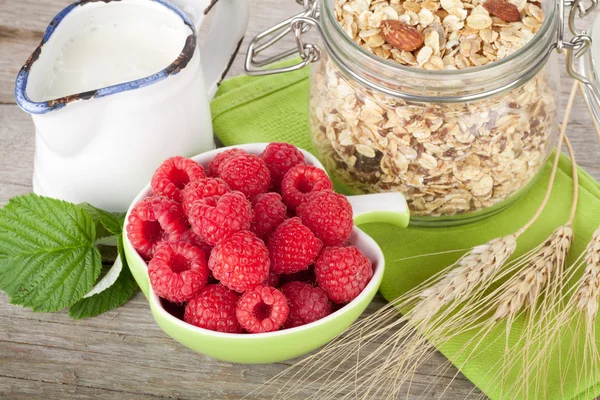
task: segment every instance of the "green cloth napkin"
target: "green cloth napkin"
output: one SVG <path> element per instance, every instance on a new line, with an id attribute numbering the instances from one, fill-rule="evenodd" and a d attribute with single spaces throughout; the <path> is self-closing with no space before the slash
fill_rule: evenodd
<path id="1" fill-rule="evenodd" d="M 361 229 L 374 238 L 382 248 L 386 259 L 386 271 L 380 291 L 386 299 L 392 300 L 456 260 L 462 253 L 457 253 L 399 261 L 408 257 L 450 250 L 467 249 L 497 237 L 515 232 L 532 216 L 543 198 L 550 171 L 549 163 L 536 185 L 517 203 L 505 211 L 485 220 L 462 226 L 438 228 L 411 227 L 404 229 L 381 223 L 361 225 Z M 261 77 L 240 76 L 223 82 L 212 104 L 214 132 L 225 146 L 255 142 L 286 141 L 314 153 L 308 127 L 308 101 L 309 69 L 305 69 L 290 73 Z M 490 341 L 491 345 L 480 355 L 464 363 L 466 353 L 460 351 L 473 334 L 463 334 L 438 349 L 450 360 L 476 385 L 492 399 L 501 399 L 500 391 L 490 377 L 490 370 L 498 369 L 494 364 L 503 356 L 504 340 Z M 568 218 L 572 196 L 572 182 L 569 159 L 562 157 L 551 201 L 538 222 L 519 239 L 518 255 L 539 244 Z M 582 170 L 579 170 L 581 190 L 578 213 L 574 225 L 576 238 L 570 254 L 571 262 L 583 251 L 593 232 L 600 224 L 600 184 Z M 561 365 L 556 358 L 550 362 L 545 399 L 584 399 L 583 394 L 576 393 L 575 366 Z M 600 376 L 585 384 L 600 396 Z M 513 325 L 513 334 L 519 334 L 522 325 L 520 320 Z M 564 393 L 560 389 L 560 376 L 567 382 Z M 494 335 L 504 334 L 500 328 Z M 600 322 L 597 331 L 600 339 Z M 568 340 L 565 335 L 565 348 Z"/>

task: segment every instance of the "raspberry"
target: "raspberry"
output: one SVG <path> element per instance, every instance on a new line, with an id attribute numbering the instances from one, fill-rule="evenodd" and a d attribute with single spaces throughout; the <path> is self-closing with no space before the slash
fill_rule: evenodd
<path id="1" fill-rule="evenodd" d="M 190 182 L 205 177 L 205 172 L 203 167 L 194 161 L 180 156 L 176 156 L 165 160 L 155 172 L 151 180 L 151 186 L 156 194 L 165 196 L 177 201 L 181 201 L 181 190 Z"/>
<path id="2" fill-rule="evenodd" d="M 290 209 L 295 210 L 302 203 L 306 201 L 310 194 L 323 190 L 332 189 L 333 185 L 326 173 L 321 169 L 312 166 L 300 164 L 290 169 L 285 175 L 282 181 L 281 188 L 281 192 L 285 203 Z"/>
<path id="3" fill-rule="evenodd" d="M 319 239 L 321 239 L 325 246 L 337 246 L 342 244 L 350 237 L 353 227 L 353 215 L 352 208 L 345 196 L 336 193 L 330 190 L 324 190 L 312 194 L 307 201 L 300 205 L 297 210 L 297 215 L 307 227 L 311 229 Z"/>
<path id="4" fill-rule="evenodd" d="M 322 242 L 305 226 L 301 222 L 299 218 L 295 217 L 287 220 L 274 230 L 269 239 L 268 244 L 269 253 L 270 253 L 272 271 L 279 274 L 283 273 L 288 274 L 308 269 L 310 265 L 314 263 L 322 247 Z"/>
<path id="5" fill-rule="evenodd" d="M 270 143 L 263 152 L 260 157 L 264 160 L 271 174 L 271 182 L 273 187 L 277 189 L 281 186 L 281 182 L 287 171 L 296 165 L 305 163 L 304 156 L 301 151 L 291 144 L 285 143 Z"/>
<path id="6" fill-rule="evenodd" d="M 244 154 L 226 159 L 219 167 L 219 176 L 229 185 L 232 190 L 237 190 L 245 194 L 248 198 L 252 198 L 259 194 L 267 192 L 270 185 L 270 173 L 264 161 L 257 156 L 250 154 Z"/>
<path id="7" fill-rule="evenodd" d="M 285 328 L 290 328 L 307 324 L 325 317 L 332 312 L 331 304 L 325 292 L 321 289 L 306 283 L 294 281 L 284 285 L 281 290 L 288 300 L 288 304 L 290 311 L 288 318 L 285 323 Z"/>
<path id="8" fill-rule="evenodd" d="M 269 234 L 287 218 L 287 207 L 283 204 L 281 196 L 273 192 L 261 194 L 256 197 L 254 204 L 254 217 L 251 226 L 251 231 L 261 238 L 267 238 Z"/>
<path id="9" fill-rule="evenodd" d="M 283 325 L 287 318 L 289 313 L 289 309 L 286 297 L 278 290 L 274 288 L 266 286 L 259 286 L 243 294 L 238 303 L 236 311 L 237 318 L 241 326 L 251 333 L 260 333 L 276 331 Z"/>
<path id="10" fill-rule="evenodd" d="M 172 302 L 181 303 L 190 299 L 194 296 L 206 285 L 209 275 L 209 271 L 207 267 L 206 256 L 200 249 L 192 245 L 181 242 L 165 242 L 158 247 L 153 258 L 148 265 L 148 273 L 152 287 L 158 296 Z"/>
<path id="11" fill-rule="evenodd" d="M 195 246 L 202 250 L 205 253 L 207 261 L 213 247 L 204 241 L 190 229 L 183 233 L 178 241 L 182 242 L 187 243 Z"/>
<path id="12" fill-rule="evenodd" d="M 221 284 L 212 284 L 204 287 L 199 294 L 189 301 L 185 310 L 184 317 L 184 321 L 198 327 L 214 331 L 230 333 L 242 333 L 244 332 L 237 319 L 236 314 L 236 307 L 239 299 L 239 295 Z"/>
<path id="13" fill-rule="evenodd" d="M 233 290 L 241 292 L 251 289 L 263 283 L 268 278 L 270 262 L 268 250 L 262 241 L 249 231 L 242 231 L 234 234 L 229 238 L 222 241 L 216 245 L 211 254 L 208 265 L 214 276 L 217 279 L 223 284 Z"/>
<path id="14" fill-rule="evenodd" d="M 149 260 L 153 255 L 158 245 L 165 241 L 177 241 L 180 237 L 187 229 L 187 224 L 179 204 L 174 200 L 164 197 L 150 197 L 139 202 L 133 209 L 128 220 L 127 231 L 128 237 L 133 246 L 144 259 Z"/>
<path id="15" fill-rule="evenodd" d="M 194 202 L 203 198 L 215 196 L 221 196 L 230 191 L 229 186 L 222 180 L 218 178 L 203 178 L 189 183 L 181 192 L 182 205 L 184 213 L 189 213 Z"/>
<path id="16" fill-rule="evenodd" d="M 189 219 L 193 232 L 197 234 L 200 238 L 210 245 L 214 245 L 223 240 L 231 236 L 235 232 L 249 229 L 253 217 L 252 206 L 242 193 L 236 191 L 227 193 L 222 196 L 209 197 L 196 201 L 189 213 Z"/>
<path id="17" fill-rule="evenodd" d="M 318 286 L 326 292 L 330 300 L 337 304 L 347 303 L 357 297 L 371 279 L 373 272 L 371 261 L 357 248 L 353 246 L 347 247 L 329 247 L 324 249 L 315 265 L 315 270 Z"/>
<path id="18" fill-rule="evenodd" d="M 314 267 L 312 266 L 305 270 L 290 274 L 283 274 L 279 276 L 280 285 L 284 285 L 287 283 L 297 281 L 309 284 L 313 286 L 317 286 L 316 278 L 314 272 Z"/>
<path id="19" fill-rule="evenodd" d="M 276 274 L 277 273 L 270 272 L 267 278 L 263 283 L 264 285 L 272 287 L 278 287 L 280 283 L 280 275 Z"/>
<path id="20" fill-rule="evenodd" d="M 208 169 L 209 175 L 213 177 L 219 177 L 219 169 L 222 163 L 226 160 L 233 157 L 233 158 L 243 154 L 249 154 L 241 149 L 237 148 L 233 148 L 219 153 L 210 163 Z"/>

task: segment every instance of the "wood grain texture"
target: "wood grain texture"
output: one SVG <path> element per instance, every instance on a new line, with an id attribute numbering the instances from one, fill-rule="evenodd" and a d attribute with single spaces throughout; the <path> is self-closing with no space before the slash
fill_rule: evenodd
<path id="1" fill-rule="evenodd" d="M 47 399 L 239 399 L 271 377 L 285 369 L 291 362 L 254 366 L 237 365 L 213 360 L 189 350 L 167 337 L 154 322 L 143 295 L 138 294 L 124 307 L 96 318 L 73 322 L 65 312 L 54 314 L 38 314 L 10 305 L 7 296 L 0 293 L 0 397 L 13 400 L 42 398 Z M 21 65 L 38 43 L 48 22 L 69 0 L 0 0 L 0 205 L 10 198 L 30 191 L 34 146 L 34 130 L 29 116 L 19 110 L 14 103 L 13 92 L 14 79 Z M 294 0 L 251 0 L 251 17 L 247 36 L 229 75 L 233 76 L 243 72 L 243 61 L 249 39 L 262 30 L 299 11 Z M 594 138 L 592 126 L 583 102 L 579 99 L 568 131 L 577 152 L 579 163 L 598 179 L 600 175 L 600 146 Z M 463 399 L 474 387 L 461 375 L 444 395 L 445 399 Z M 455 372 L 451 369 L 434 389 L 434 393 L 440 394 Z M 566 100 L 571 80 L 561 71 L 563 105 Z M 430 377 L 417 374 L 414 385 L 424 387 L 430 384 Z M 426 366 L 432 371 L 445 360 L 437 354 Z M 368 314 L 384 305 L 383 299 L 377 297 L 368 310 Z M 301 400 L 314 389 L 310 387 L 296 397 Z M 281 45 L 292 45 L 291 40 Z"/>

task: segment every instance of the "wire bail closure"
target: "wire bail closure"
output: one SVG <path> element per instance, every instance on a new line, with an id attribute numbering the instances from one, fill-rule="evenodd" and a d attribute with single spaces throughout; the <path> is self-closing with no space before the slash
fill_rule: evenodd
<path id="1" fill-rule="evenodd" d="M 296 0 L 296 2 L 304 7 L 304 11 L 292 17 L 287 19 L 276 25 L 257 35 L 250 43 L 245 62 L 245 72 L 251 76 L 258 76 L 290 72 L 298 70 L 313 62 L 319 61 L 321 55 L 321 51 L 317 45 L 310 43 L 305 43 L 302 38 L 303 34 L 309 31 L 310 28 L 317 25 L 318 9 L 318 5 L 316 0 Z M 278 42 L 290 33 L 294 34 L 296 41 L 297 47 L 288 50 L 262 60 L 258 59 L 259 54 Z M 267 69 L 264 67 L 291 56 L 298 53 L 301 59 L 300 62 L 289 66 Z"/>
<path id="2" fill-rule="evenodd" d="M 598 0 L 589 0 L 590 4 L 586 7 L 582 0 L 568 0 L 558 2 L 558 12 L 559 22 L 557 36 L 556 49 L 559 54 L 566 49 L 566 66 L 568 74 L 574 79 L 580 82 L 584 85 L 595 102 L 600 105 L 600 93 L 598 87 L 591 82 L 587 77 L 577 72 L 575 68 L 576 61 L 582 57 L 589 49 L 592 43 L 592 39 L 585 30 L 579 31 L 576 26 L 576 17 L 584 18 L 598 6 Z M 565 21 L 564 11 L 565 7 L 570 7 L 567 25 L 573 37 L 570 41 L 564 41 Z"/>
<path id="3" fill-rule="evenodd" d="M 598 6 L 598 0 L 589 0 L 591 5 L 585 7 L 582 0 L 566 0 L 557 2 L 557 12 L 559 20 L 557 31 L 557 39 L 556 48 L 559 53 L 562 53 L 563 48 L 572 47 L 577 44 L 572 41 L 567 43 L 564 39 L 565 25 L 565 7 L 569 7 L 568 25 L 569 29 L 573 36 L 578 37 L 576 36 L 586 35 L 586 31 L 579 31 L 576 27 L 576 15 L 580 18 L 584 18 Z"/>

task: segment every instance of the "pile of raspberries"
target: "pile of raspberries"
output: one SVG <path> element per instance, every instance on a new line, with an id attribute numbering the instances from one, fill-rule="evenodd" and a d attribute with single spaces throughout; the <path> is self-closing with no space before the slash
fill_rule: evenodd
<path id="1" fill-rule="evenodd" d="M 358 296 L 372 278 L 373 272 L 371 261 L 357 248 L 347 244 L 353 228 L 352 209 L 345 197 L 334 192 L 332 182 L 323 170 L 306 164 L 303 154 L 294 146 L 284 143 L 270 143 L 259 156 L 235 148 L 219 153 L 209 164 L 207 170 L 191 159 L 176 157 L 166 160 L 155 173 L 151 181 L 153 195 L 139 202 L 128 217 L 127 234 L 135 249 L 147 261 L 150 282 L 156 294 L 167 301 L 185 306 L 184 321 L 209 330 L 232 333 L 259 333 L 300 326 L 321 319 Z"/>

